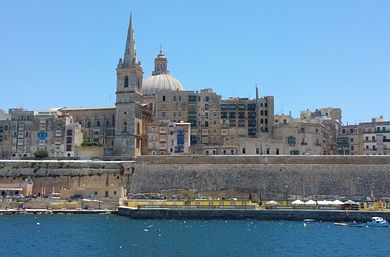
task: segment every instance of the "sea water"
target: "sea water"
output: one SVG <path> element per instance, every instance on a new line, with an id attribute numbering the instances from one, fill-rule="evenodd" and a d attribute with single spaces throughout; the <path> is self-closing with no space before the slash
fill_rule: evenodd
<path id="1" fill-rule="evenodd" d="M 8 257 L 17 256 L 41 257 L 64 256 L 153 256 L 160 257 L 183 256 L 233 256 L 356 256 L 390 256 L 390 228 L 344 227 L 339 227 L 329 222 L 309 222 L 238 220 L 132 220 L 128 218 L 112 215 L 5 215 L 0 217 L 0 256 Z"/>

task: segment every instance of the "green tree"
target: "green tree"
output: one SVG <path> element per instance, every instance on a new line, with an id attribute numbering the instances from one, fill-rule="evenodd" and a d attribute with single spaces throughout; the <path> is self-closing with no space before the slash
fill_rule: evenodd
<path id="1" fill-rule="evenodd" d="M 37 150 L 34 154 L 35 158 L 38 159 L 43 159 L 48 157 L 48 151 L 45 149 L 41 149 Z"/>

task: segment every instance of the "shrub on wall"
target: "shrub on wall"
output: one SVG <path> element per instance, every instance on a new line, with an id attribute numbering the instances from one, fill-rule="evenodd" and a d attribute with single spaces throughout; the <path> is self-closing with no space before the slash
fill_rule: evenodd
<path id="1" fill-rule="evenodd" d="M 103 144 L 99 142 L 89 141 L 83 141 L 81 145 L 82 146 L 103 146 Z"/>
<path id="2" fill-rule="evenodd" d="M 45 149 L 41 149 L 37 150 L 34 154 L 35 158 L 38 159 L 43 159 L 48 157 L 48 151 Z"/>

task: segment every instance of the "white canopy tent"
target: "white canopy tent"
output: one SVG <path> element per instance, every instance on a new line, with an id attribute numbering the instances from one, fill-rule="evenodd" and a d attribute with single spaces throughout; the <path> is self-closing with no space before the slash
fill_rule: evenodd
<path id="1" fill-rule="evenodd" d="M 306 204 L 304 202 L 298 199 L 299 200 L 296 200 L 290 203 L 293 205 L 301 205 Z"/>
<path id="2" fill-rule="evenodd" d="M 303 204 L 307 205 L 317 205 L 317 202 L 313 200 L 309 200 Z"/>
<path id="3" fill-rule="evenodd" d="M 344 203 L 344 204 L 351 205 L 357 205 L 360 203 L 356 202 L 352 201 L 353 200 L 349 200 L 345 202 Z"/>
<path id="4" fill-rule="evenodd" d="M 331 205 L 333 202 L 332 201 L 322 200 L 321 201 L 317 201 L 318 205 Z"/>
<path id="5" fill-rule="evenodd" d="M 344 203 L 342 201 L 338 200 L 334 200 L 332 203 L 332 205 L 343 205 Z"/>

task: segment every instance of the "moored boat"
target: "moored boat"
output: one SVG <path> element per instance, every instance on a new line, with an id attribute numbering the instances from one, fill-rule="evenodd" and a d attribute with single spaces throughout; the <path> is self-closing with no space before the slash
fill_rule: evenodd
<path id="1" fill-rule="evenodd" d="M 389 225 L 388 221 L 387 221 L 381 217 L 372 217 L 371 221 L 367 222 L 367 226 L 370 227 L 388 227 Z"/>
<path id="2" fill-rule="evenodd" d="M 353 222 L 349 223 L 341 222 L 343 223 L 335 223 L 333 224 L 337 226 L 348 227 L 363 227 L 364 224 L 362 223 Z"/>

